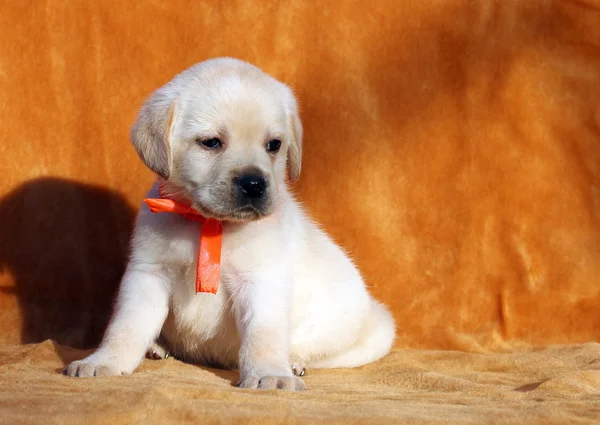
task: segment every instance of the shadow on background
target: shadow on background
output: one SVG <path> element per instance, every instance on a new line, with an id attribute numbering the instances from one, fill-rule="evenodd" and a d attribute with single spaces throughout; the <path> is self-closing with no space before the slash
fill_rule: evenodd
<path id="1" fill-rule="evenodd" d="M 135 212 L 122 196 L 109 190 L 57 178 L 41 178 L 24 184 L 0 200 L 0 271 L 12 276 L 13 285 L 0 287 L 0 296 L 6 297 L 13 292 L 17 297 L 22 319 L 21 343 L 33 343 L 48 339 L 77 348 L 88 348 L 98 344 L 110 316 L 113 301 L 124 269 Z M 11 324 L 5 322 L 2 329 L 10 329 Z"/>

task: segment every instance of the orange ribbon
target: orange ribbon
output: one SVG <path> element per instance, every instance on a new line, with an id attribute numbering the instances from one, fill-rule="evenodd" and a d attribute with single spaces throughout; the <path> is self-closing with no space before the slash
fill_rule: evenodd
<path id="1" fill-rule="evenodd" d="M 200 222 L 202 226 L 200 236 L 199 248 L 196 271 L 196 293 L 202 292 L 216 294 L 220 281 L 220 266 L 222 239 L 222 223 L 217 220 L 204 217 L 190 206 L 165 197 L 159 188 L 160 198 L 148 198 L 144 200 L 152 212 L 157 213 L 165 212 L 174 213 L 180 215 L 186 219 Z"/>

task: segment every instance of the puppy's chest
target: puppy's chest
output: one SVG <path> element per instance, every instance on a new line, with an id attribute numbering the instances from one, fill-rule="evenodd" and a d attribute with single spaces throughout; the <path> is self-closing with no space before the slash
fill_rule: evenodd
<path id="1" fill-rule="evenodd" d="M 157 244 L 157 253 L 163 260 L 164 264 L 170 264 L 178 268 L 182 266 L 187 267 L 195 263 L 198 253 L 200 238 L 201 224 L 196 222 L 180 220 L 163 223 L 166 229 L 162 236 L 164 239 L 161 244 Z"/>
<path id="2" fill-rule="evenodd" d="M 236 276 L 245 275 L 249 273 L 259 272 L 268 269 L 278 262 L 278 258 L 283 255 L 286 250 L 280 234 L 277 229 L 272 229 L 266 226 L 266 219 L 264 222 L 249 224 L 242 229 L 233 227 L 234 230 L 224 226 L 223 237 L 223 242 L 221 254 L 222 272 L 224 271 L 226 275 Z"/>
<path id="3" fill-rule="evenodd" d="M 220 266 L 221 284 L 234 287 L 255 281 L 258 277 L 268 272 L 271 268 L 280 266 L 285 251 L 281 239 L 276 234 L 258 231 L 252 225 L 240 230 L 233 231 L 225 225 L 223 229 Z M 174 220 L 163 224 L 168 231 L 164 232 L 165 239 L 158 249 L 164 264 L 170 268 L 174 278 L 178 284 L 186 287 L 193 288 L 193 280 L 195 280 L 202 227 L 201 223 L 184 220 Z"/>
<path id="4" fill-rule="evenodd" d="M 244 240 L 225 234 L 223 238 L 223 245 L 221 255 L 221 266 L 220 271 L 221 279 L 221 283 L 234 298 L 238 290 L 243 286 L 256 281 L 260 275 L 264 273 L 269 267 L 269 256 L 256 241 L 246 239 Z"/>

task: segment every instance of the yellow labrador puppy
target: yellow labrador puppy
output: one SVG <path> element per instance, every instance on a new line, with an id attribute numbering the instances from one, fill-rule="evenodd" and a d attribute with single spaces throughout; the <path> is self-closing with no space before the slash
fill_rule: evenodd
<path id="1" fill-rule="evenodd" d="M 66 375 L 83 377 L 131 374 L 149 349 L 158 357 L 168 351 L 182 360 L 239 369 L 241 388 L 302 390 L 306 388 L 301 378 L 305 368 L 348 368 L 375 361 L 389 352 L 395 336 L 394 321 L 387 309 L 369 295 L 361 276 L 350 259 L 302 210 L 286 188 L 286 170 L 292 182 L 301 175 L 302 129 L 295 98 L 289 88 L 248 63 L 230 58 L 218 58 L 199 63 L 175 77 L 146 101 L 132 130 L 132 141 L 144 163 L 162 179 L 165 191 L 186 202 L 205 217 L 222 220 L 223 226 L 220 286 L 216 294 L 194 293 L 200 224 L 175 214 L 154 214 L 144 204 L 139 212 L 132 242 L 132 254 L 120 288 L 114 313 L 99 349 L 85 359 L 71 363 L 65 370 Z M 148 197 L 160 197 L 156 183 Z M 158 336 L 165 346 L 155 345 Z"/>

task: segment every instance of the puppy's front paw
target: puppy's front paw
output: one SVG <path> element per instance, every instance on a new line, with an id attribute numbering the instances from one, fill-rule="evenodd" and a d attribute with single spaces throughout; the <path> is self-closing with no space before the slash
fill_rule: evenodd
<path id="1" fill-rule="evenodd" d="M 83 377 L 106 376 L 116 376 L 125 375 L 131 373 L 121 369 L 116 363 L 105 359 L 94 358 L 93 355 L 82 360 L 71 362 L 63 371 L 64 375 L 72 377 Z"/>
<path id="2" fill-rule="evenodd" d="M 279 389 L 291 391 L 305 391 L 307 388 L 303 380 L 295 376 L 265 376 L 261 377 L 251 376 L 240 380 L 237 387 L 252 389 Z"/>

